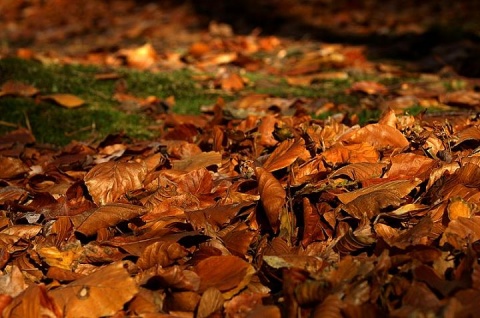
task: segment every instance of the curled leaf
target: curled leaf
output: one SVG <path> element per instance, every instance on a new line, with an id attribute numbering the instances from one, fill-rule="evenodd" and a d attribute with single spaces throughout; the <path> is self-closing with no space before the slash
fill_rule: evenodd
<path id="1" fill-rule="evenodd" d="M 280 213 L 285 203 L 286 193 L 281 184 L 272 174 L 265 169 L 261 167 L 257 167 L 255 170 L 258 181 L 258 188 L 260 195 L 261 201 L 267 215 L 270 225 L 275 233 L 277 232 L 279 227 L 279 219 Z"/>

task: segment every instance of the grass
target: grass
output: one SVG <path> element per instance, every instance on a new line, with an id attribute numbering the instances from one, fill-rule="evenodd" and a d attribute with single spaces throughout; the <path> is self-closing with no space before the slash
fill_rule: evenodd
<path id="1" fill-rule="evenodd" d="M 113 99 L 116 81 L 110 80 L 96 80 L 95 75 L 104 71 L 95 66 L 48 64 L 14 58 L 0 59 L 0 85 L 9 80 L 14 80 L 35 86 L 42 95 L 54 93 L 66 93 L 75 95 L 86 101 L 86 105 L 75 109 L 68 109 L 46 102 L 36 102 L 34 98 L 6 97 L 0 98 L 1 121 L 5 122 L 0 127 L 0 135 L 13 129 L 10 124 L 31 128 L 38 142 L 63 146 L 73 140 L 99 140 L 109 134 L 123 132 L 135 139 L 146 139 L 156 137 L 159 132 L 148 128 L 157 125 L 153 118 L 143 113 L 128 113 L 122 110 L 118 102 Z M 138 97 L 155 96 L 159 98 L 175 97 L 176 102 L 172 112 L 197 115 L 201 106 L 214 104 L 220 95 L 227 101 L 238 98 L 242 94 L 247 94 L 252 92 L 269 94 L 273 96 L 289 98 L 294 97 L 320 98 L 337 104 L 346 104 L 352 109 L 360 108 L 360 97 L 355 94 L 349 94 L 345 92 L 354 82 L 362 80 L 376 80 L 387 85 L 397 85 L 405 81 L 415 82 L 419 79 L 391 78 L 393 79 L 378 78 L 363 74 L 351 74 L 346 80 L 328 80 L 315 82 L 307 86 L 290 86 L 285 79 L 258 72 L 247 72 L 243 75 L 248 79 L 251 85 L 237 95 L 208 90 L 193 80 L 191 70 L 182 70 L 155 73 L 121 68 L 115 70 L 126 84 L 128 93 Z M 379 118 L 380 111 L 359 109 L 358 115 L 362 124 Z M 464 83 L 451 81 L 446 84 L 450 90 L 462 87 Z M 408 113 L 417 113 L 422 110 L 415 107 Z M 330 114 L 322 114 L 323 118 Z"/>
<path id="2" fill-rule="evenodd" d="M 97 67 L 78 65 L 64 65 L 52 64 L 46 65 L 33 61 L 9 58 L 0 60 L 0 85 L 9 80 L 14 80 L 32 85 L 40 90 L 40 94 L 63 93 L 73 94 L 85 100 L 87 105 L 74 109 L 67 109 L 47 102 L 37 102 L 32 98 L 10 97 L 0 98 L 1 121 L 24 127 L 29 125 L 39 142 L 60 145 L 64 145 L 74 139 L 79 140 L 85 140 L 95 138 L 102 138 L 111 133 L 124 132 L 131 137 L 142 139 L 155 137 L 156 133 L 147 128 L 155 123 L 152 118 L 142 114 L 129 114 L 119 109 L 118 103 L 112 99 L 115 88 L 115 81 L 100 81 L 95 79 L 95 75 L 101 71 Z M 179 71 L 157 74 L 122 69 L 117 71 L 127 84 L 128 92 L 138 97 L 145 97 L 152 95 L 163 98 L 173 95 L 177 102 L 173 111 L 181 113 L 198 113 L 199 106 L 212 103 L 217 99 L 217 95 L 205 95 L 202 89 L 195 85 L 187 71 Z M 0 134 L 5 133 L 13 128 L 8 125 L 0 125 Z"/>

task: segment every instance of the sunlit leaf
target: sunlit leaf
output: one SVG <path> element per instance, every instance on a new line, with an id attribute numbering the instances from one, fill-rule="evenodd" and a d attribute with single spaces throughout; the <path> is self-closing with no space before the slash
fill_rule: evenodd
<path id="1" fill-rule="evenodd" d="M 101 205 L 114 202 L 123 195 L 130 191 L 136 190 L 141 188 L 147 172 L 147 168 L 145 164 L 134 162 L 126 162 L 120 161 L 118 162 L 110 161 L 96 165 L 85 175 L 84 180 L 89 192 L 93 198 L 96 204 Z"/>
<path id="2" fill-rule="evenodd" d="M 0 97 L 3 96 L 17 96 L 30 97 L 35 95 L 39 93 L 39 90 L 33 86 L 19 82 L 10 80 L 2 84 L 0 88 Z"/>
<path id="3" fill-rule="evenodd" d="M 129 220 L 135 217 L 139 217 L 147 212 L 145 208 L 135 205 L 119 203 L 112 203 L 96 208 L 87 211 L 71 218 L 73 225 L 74 223 L 75 230 L 87 236 L 90 236 L 96 234 L 98 230 L 112 226 L 114 226 L 123 221 Z"/>
<path id="4" fill-rule="evenodd" d="M 289 166 L 299 158 L 306 160 L 310 157 L 307 150 L 303 139 L 291 140 L 293 139 L 287 139 L 278 145 L 275 149 L 270 155 L 263 165 L 263 168 L 270 172 L 278 170 Z"/>
<path id="5" fill-rule="evenodd" d="M 74 95 L 68 94 L 51 94 L 49 95 L 44 95 L 41 97 L 43 100 L 52 101 L 61 106 L 67 108 L 76 108 L 81 106 L 85 104 L 84 100 Z"/>
<path id="6" fill-rule="evenodd" d="M 286 193 L 281 184 L 272 174 L 263 168 L 257 167 L 255 171 L 258 181 L 258 188 L 260 195 L 261 201 L 267 215 L 270 225 L 275 232 L 279 230 L 279 219 L 280 213 L 285 203 Z"/>
<path id="7" fill-rule="evenodd" d="M 255 271 L 252 266 L 243 260 L 235 256 L 226 256 L 211 256 L 201 261 L 195 266 L 194 270 L 199 276 L 201 280 L 200 287 L 200 291 L 204 291 L 212 287 L 216 288 L 225 294 L 233 296 L 232 292 L 236 293 L 248 284 L 252 276 Z"/>
<path id="8" fill-rule="evenodd" d="M 130 300 L 139 291 L 134 279 L 130 277 L 122 262 L 118 262 L 100 269 L 92 274 L 81 278 L 69 284 L 50 291 L 49 294 L 61 308 L 63 308 L 65 317 L 92 317 L 110 316 L 121 310 L 126 302 Z"/>

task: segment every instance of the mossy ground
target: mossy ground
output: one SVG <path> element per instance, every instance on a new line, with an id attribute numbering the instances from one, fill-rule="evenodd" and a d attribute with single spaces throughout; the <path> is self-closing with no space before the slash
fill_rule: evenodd
<path id="1" fill-rule="evenodd" d="M 118 102 L 113 99 L 116 80 L 95 80 L 95 75 L 104 71 L 98 67 L 81 65 L 46 64 L 34 61 L 14 58 L 0 59 L 0 85 L 9 80 L 14 80 L 35 86 L 42 95 L 54 93 L 66 93 L 75 95 L 85 100 L 87 105 L 74 109 L 66 109 L 52 103 L 43 102 L 33 98 L 7 97 L 0 98 L 0 108 L 1 114 L 0 135 L 19 126 L 31 128 L 38 142 L 59 145 L 64 145 L 73 140 L 98 140 L 109 134 L 123 132 L 134 139 L 148 139 L 158 135 L 159 130 L 151 128 L 158 125 L 151 116 L 141 113 L 128 113 L 122 110 Z M 401 78 L 389 79 L 376 78 L 372 75 L 354 74 L 343 80 L 328 80 L 316 82 L 308 86 L 291 86 L 284 79 L 259 72 L 248 72 L 244 75 L 250 83 L 246 89 L 234 94 L 216 90 L 212 92 L 206 89 L 193 79 L 195 74 L 188 70 L 161 72 L 138 71 L 124 68 L 114 70 L 125 81 L 129 94 L 139 97 L 155 96 L 159 98 L 175 97 L 175 105 L 171 111 L 178 113 L 198 114 L 201 106 L 214 104 L 220 95 L 228 101 L 251 92 L 264 93 L 280 97 L 294 97 L 323 98 L 336 104 L 345 104 L 354 109 L 359 105 L 359 99 L 357 95 L 347 93 L 347 88 L 356 81 L 368 79 L 391 85 L 405 81 L 415 81 L 416 79 Z M 366 123 L 379 117 L 380 111 L 359 108 L 358 114 L 361 122 Z M 422 111 L 422 107 L 415 107 L 407 111 L 414 113 Z M 326 112 L 322 117 L 332 114 Z"/>

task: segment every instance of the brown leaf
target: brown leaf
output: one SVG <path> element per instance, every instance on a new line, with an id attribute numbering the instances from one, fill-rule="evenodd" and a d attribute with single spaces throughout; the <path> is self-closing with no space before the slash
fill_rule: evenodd
<path id="1" fill-rule="evenodd" d="M 166 267 L 174 263 L 178 259 L 185 257 L 188 253 L 186 249 L 178 243 L 163 242 L 159 241 L 147 246 L 137 262 L 137 266 L 142 269 L 145 270 L 151 267 L 156 266 Z"/>
<path id="2" fill-rule="evenodd" d="M 451 245 L 456 249 L 461 250 L 466 248 L 468 244 L 472 243 L 476 241 L 480 240 L 480 216 L 474 216 L 470 218 L 460 217 L 453 220 L 449 223 L 442 236 L 440 241 L 440 245 L 443 246 L 447 243 Z"/>
<path id="3" fill-rule="evenodd" d="M 358 219 L 361 219 L 365 216 L 371 218 L 379 214 L 381 210 L 387 207 L 397 207 L 402 203 L 401 199 L 411 192 L 420 182 L 419 180 L 398 180 L 365 188 L 351 192 L 337 195 L 338 199 L 343 202 L 342 209 L 352 216 Z"/>
<path id="4" fill-rule="evenodd" d="M 14 96 L 31 97 L 39 93 L 38 89 L 30 85 L 15 81 L 10 80 L 6 82 L 0 87 L 0 97 L 3 96 L 13 95 Z"/>
<path id="5" fill-rule="evenodd" d="M 280 213 L 283 208 L 285 203 L 286 193 L 281 184 L 270 172 L 261 167 L 257 167 L 255 170 L 258 182 L 258 190 L 260 195 L 261 201 L 267 215 L 270 225 L 275 233 L 279 230 L 279 221 Z"/>
<path id="6" fill-rule="evenodd" d="M 334 177 L 344 176 L 348 177 L 351 181 L 364 181 L 370 179 L 378 178 L 382 176 L 383 170 L 387 165 L 383 163 L 358 162 L 360 163 L 355 163 L 347 165 L 338 169 L 331 174 L 329 178 L 336 178 Z"/>
<path id="7" fill-rule="evenodd" d="M 124 262 L 118 262 L 100 269 L 89 275 L 79 279 L 69 284 L 50 291 L 49 294 L 60 307 L 64 309 L 64 317 L 91 317 L 112 316 L 123 308 L 124 304 L 130 300 L 139 291 L 133 278 L 132 279 L 124 266 Z"/>
<path id="8" fill-rule="evenodd" d="M 0 171 L 0 179 L 10 179 L 21 176 L 29 172 L 30 170 L 23 162 L 22 160 L 16 158 L 0 156 L 0 165 L 2 168 Z"/>
<path id="9" fill-rule="evenodd" d="M 235 256 L 226 255 L 222 256 L 211 256 L 201 261 L 194 267 L 194 271 L 198 274 L 201 280 L 199 292 L 203 292 L 209 288 L 216 288 L 226 295 L 233 296 L 232 292 L 236 293 L 248 284 L 255 270 L 251 265 L 240 258 Z"/>
<path id="10" fill-rule="evenodd" d="M 65 312 L 61 313 L 63 308 L 52 296 L 48 294 L 44 283 L 36 285 L 32 285 L 21 294 L 14 298 L 10 304 L 3 310 L 2 317 L 65 317 Z"/>
<path id="11" fill-rule="evenodd" d="M 303 139 L 287 139 L 278 145 L 275 149 L 270 155 L 263 165 L 263 168 L 270 172 L 278 170 L 289 166 L 295 162 L 298 159 L 308 160 L 310 156 L 308 151 L 305 147 L 305 143 Z"/>
<path id="12" fill-rule="evenodd" d="M 85 175 L 84 180 L 90 194 L 97 205 L 102 205 L 114 202 L 129 191 L 140 189 L 147 173 L 146 165 L 142 163 L 132 162 L 118 162 L 108 161 L 110 162 L 100 163 L 93 168 Z"/>
<path id="13" fill-rule="evenodd" d="M 74 225 L 75 230 L 87 236 L 95 235 L 99 229 L 106 228 L 131 219 L 145 214 L 147 211 L 144 207 L 129 204 L 117 203 L 112 203 L 100 207 L 89 210 L 81 214 L 72 217 L 71 220 Z"/>
<path id="14" fill-rule="evenodd" d="M 43 100 L 52 101 L 61 106 L 67 108 L 76 108 L 81 106 L 85 104 L 84 100 L 74 95 L 68 94 L 51 94 L 49 95 L 45 95 L 40 98 Z"/>
<path id="15" fill-rule="evenodd" d="M 430 176 L 430 172 L 435 164 L 434 160 L 424 156 L 419 155 L 412 153 L 402 153 L 398 154 L 391 158 L 391 165 L 389 169 L 385 174 L 385 178 L 396 179 L 409 179 L 415 177 L 420 178 L 423 180 Z"/>
<path id="16" fill-rule="evenodd" d="M 345 145 L 336 145 L 328 149 L 322 153 L 324 160 L 328 163 L 332 165 L 342 164 L 347 163 L 374 163 L 378 162 L 379 158 L 379 153 L 374 147 L 367 143 L 357 143 L 359 144 Z"/>
<path id="17" fill-rule="evenodd" d="M 361 128 L 353 133 L 353 135 L 349 135 L 345 141 L 349 143 L 360 143 L 364 142 L 368 143 L 374 147 L 378 150 L 382 150 L 392 148 L 398 148 L 402 149 L 408 146 L 409 143 L 405 136 L 397 129 L 387 125 L 381 124 L 370 124 Z"/>
<path id="18" fill-rule="evenodd" d="M 366 81 L 359 81 L 361 82 L 357 82 L 352 85 L 351 90 L 357 92 L 362 92 L 369 95 L 384 95 L 388 93 L 388 89 L 382 84 L 376 82 Z"/>
<path id="19" fill-rule="evenodd" d="M 241 76 L 235 73 L 227 73 L 226 75 L 221 78 L 220 83 L 221 89 L 227 91 L 237 91 L 242 90 L 245 86 L 244 81 Z"/>
<path id="20" fill-rule="evenodd" d="M 173 167 L 174 169 L 187 172 L 204 168 L 211 166 L 221 166 L 222 160 L 222 156 L 220 152 L 216 152 L 210 151 L 212 152 L 203 152 L 194 156 L 187 158 L 181 160 L 173 161 Z"/>
<path id="21" fill-rule="evenodd" d="M 28 286 L 25 281 L 25 279 L 22 273 L 18 267 L 14 265 L 11 269 L 11 271 L 0 276 L 0 294 L 5 294 L 10 296 L 15 297 L 25 290 Z"/>
<path id="22" fill-rule="evenodd" d="M 196 318 L 205 318 L 209 316 L 223 308 L 223 305 L 225 301 L 222 294 L 218 289 L 214 288 L 209 288 L 205 290 L 201 298 L 198 306 Z"/>
<path id="23" fill-rule="evenodd" d="M 449 92 L 439 98 L 441 102 L 448 105 L 462 107 L 466 107 L 471 108 L 480 106 L 480 93 L 473 91 L 456 91 L 454 92 Z"/>

